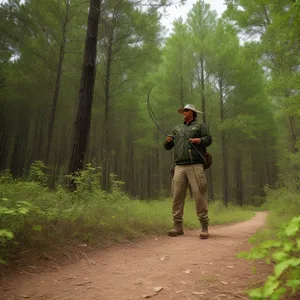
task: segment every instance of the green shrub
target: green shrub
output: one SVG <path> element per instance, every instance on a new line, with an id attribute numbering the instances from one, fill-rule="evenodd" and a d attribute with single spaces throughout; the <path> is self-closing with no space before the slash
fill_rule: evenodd
<path id="1" fill-rule="evenodd" d="M 261 243 L 249 252 L 242 252 L 239 256 L 247 259 L 256 260 L 265 258 L 267 263 L 270 264 L 271 262 L 275 264 L 274 270 L 274 274 L 267 277 L 264 286 L 253 290 L 249 291 L 249 297 L 252 299 L 280 299 L 280 296 L 294 294 L 298 291 L 300 291 L 300 216 L 293 218 L 287 225 L 283 226 L 277 235 L 276 239 L 266 241 Z"/>
<path id="2" fill-rule="evenodd" d="M 5 263 L 5 260 L 3 258 L 5 253 L 4 250 L 8 245 L 11 240 L 16 236 L 16 234 L 25 229 L 26 218 L 31 214 L 35 214 L 36 215 L 40 210 L 29 202 L 18 200 L 13 206 L 10 200 L 6 198 L 0 198 L 0 263 Z M 37 224 L 31 228 L 36 231 L 39 230 L 39 226 Z"/>
<path id="3" fill-rule="evenodd" d="M 270 212 L 268 219 L 269 229 L 261 232 L 257 234 L 250 239 L 251 242 L 257 244 L 248 252 L 241 253 L 240 257 L 253 260 L 265 259 L 267 264 L 272 263 L 275 265 L 274 274 L 268 276 L 263 286 L 259 288 L 249 291 L 249 295 L 251 299 L 279 299 L 288 295 L 292 295 L 296 293 L 300 290 L 300 207 L 300 195 L 286 188 L 272 190 L 266 187 L 265 191 L 267 195 L 266 201 L 264 205 Z"/>
<path id="4" fill-rule="evenodd" d="M 255 196 L 251 197 L 249 201 L 247 203 L 248 205 L 256 207 L 261 207 L 265 202 L 265 198 L 260 196 Z"/>
<path id="5" fill-rule="evenodd" d="M 1 252 L 2 258 L 13 251 L 17 251 L 22 247 L 26 248 L 35 247 L 49 247 L 60 244 L 86 242 L 101 245 L 105 245 L 123 240 L 135 238 L 145 234 L 161 234 L 166 232 L 172 224 L 172 200 L 168 198 L 148 201 L 143 201 L 129 198 L 122 190 L 124 182 L 118 180 L 115 174 L 110 175 L 112 184 L 110 194 L 102 190 L 99 183 L 101 178 L 101 169 L 88 165 L 86 170 L 68 178 L 76 180 L 76 191 L 70 192 L 59 185 L 53 192 L 44 186 L 43 164 L 37 163 L 31 169 L 31 182 L 13 179 L 8 172 L 0 176 L 0 199 L 4 199 L 0 205 L 6 212 L 1 214 L 0 225 L 2 239 Z M 254 213 L 235 206 L 224 207 L 221 201 L 211 203 L 209 208 L 210 224 L 219 224 L 239 221 L 249 219 Z M 196 215 L 194 200 L 186 202 L 184 221 L 186 227 L 199 229 L 200 225 Z"/>

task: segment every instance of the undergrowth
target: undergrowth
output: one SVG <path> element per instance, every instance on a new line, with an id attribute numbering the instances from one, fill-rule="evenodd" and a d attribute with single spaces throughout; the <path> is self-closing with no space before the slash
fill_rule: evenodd
<path id="1" fill-rule="evenodd" d="M 259 260 L 264 259 L 266 263 L 274 265 L 274 272 L 266 278 L 264 285 L 258 288 L 250 290 L 248 294 L 251 299 L 270 299 L 274 300 L 279 299 L 285 299 L 299 294 L 300 288 L 300 198 L 299 194 L 285 188 L 274 190 L 266 189 L 267 199 L 265 206 L 270 212 L 268 219 L 268 229 L 260 232 L 251 238 L 250 241 L 255 246 L 248 252 L 239 253 L 239 256 L 249 260 Z"/>
<path id="2" fill-rule="evenodd" d="M 9 259 L 10 254 L 24 248 L 52 247 L 50 245 L 77 243 L 87 243 L 99 245 L 105 245 L 124 240 L 129 240 L 147 234 L 164 234 L 172 224 L 171 208 L 172 204 L 172 199 L 164 199 L 145 201 L 131 199 L 121 191 L 122 182 L 117 180 L 115 175 L 111 174 L 112 188 L 110 194 L 100 189 L 99 182 L 100 170 L 89 165 L 86 170 L 75 176 L 77 189 L 72 193 L 59 186 L 54 191 L 50 191 L 45 184 L 46 180 L 43 171 L 44 165 L 40 162 L 36 162 L 31 169 L 30 181 L 14 180 L 8 170 L 0 175 L 0 256 L 2 264 Z M 231 206 L 226 208 L 218 201 L 211 204 L 209 208 L 210 224 L 222 224 L 246 220 L 253 216 L 254 212 Z M 194 202 L 190 200 L 186 202 L 184 225 L 189 228 L 201 228 L 196 215 Z"/>

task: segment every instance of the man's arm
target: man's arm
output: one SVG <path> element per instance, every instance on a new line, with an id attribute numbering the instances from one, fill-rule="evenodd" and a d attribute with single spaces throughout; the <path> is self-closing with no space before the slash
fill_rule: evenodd
<path id="1" fill-rule="evenodd" d="M 174 146 L 174 140 L 173 136 L 174 138 L 176 134 L 176 132 L 174 128 L 171 133 L 171 134 L 168 135 L 165 140 L 163 145 L 166 150 L 171 150 Z"/>

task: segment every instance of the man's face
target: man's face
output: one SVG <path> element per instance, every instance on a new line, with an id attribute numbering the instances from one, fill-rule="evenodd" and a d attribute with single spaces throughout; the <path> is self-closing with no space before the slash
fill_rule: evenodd
<path id="1" fill-rule="evenodd" d="M 189 109 L 184 109 L 183 116 L 184 114 L 184 118 L 185 120 L 189 120 L 193 119 L 193 111 Z"/>

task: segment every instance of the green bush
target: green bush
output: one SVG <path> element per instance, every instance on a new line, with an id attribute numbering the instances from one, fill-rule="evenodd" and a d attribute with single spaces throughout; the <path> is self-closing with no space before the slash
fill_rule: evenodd
<path id="1" fill-rule="evenodd" d="M 277 235 L 276 239 L 266 241 L 253 248 L 250 252 L 242 252 L 239 256 L 247 259 L 256 260 L 265 258 L 268 264 L 273 263 L 275 264 L 273 275 L 268 276 L 264 286 L 250 291 L 248 296 L 252 299 L 280 299 L 280 296 L 294 294 L 298 291 L 300 291 L 300 216 L 293 218 L 287 225 L 283 226 Z"/>
<path id="2" fill-rule="evenodd" d="M 248 205 L 256 207 L 259 207 L 263 206 L 264 202 L 265 204 L 265 198 L 260 196 L 255 196 L 251 197 L 249 201 L 247 203 Z"/>
<path id="3" fill-rule="evenodd" d="M 22 200 L 16 201 L 13 205 L 8 198 L 3 198 L 3 196 L 0 200 L 0 259 L 0 263 L 5 263 L 4 256 L 5 254 L 4 249 L 8 246 L 10 241 L 12 241 L 18 232 L 23 231 L 25 227 L 26 219 L 30 214 L 39 212 L 39 208 L 35 207 L 30 203 L 26 201 L 20 201 Z M 37 230 L 38 226 L 33 226 L 31 230 Z"/>
<path id="4" fill-rule="evenodd" d="M 129 198 L 122 190 L 124 182 L 118 180 L 115 174 L 109 175 L 112 183 L 110 193 L 103 191 L 100 186 L 101 170 L 89 164 L 85 170 L 68 178 L 76 182 L 76 191 L 70 192 L 59 185 L 53 192 L 44 186 L 44 165 L 37 162 L 32 169 L 31 177 L 32 181 L 13 180 L 9 172 L 0 175 L 0 197 L 1 201 L 0 206 L 11 213 L 2 214 L 0 220 L 0 226 L 2 238 L 1 252 L 2 258 L 13 251 L 18 251 L 20 247 L 48 247 L 60 244 L 86 242 L 101 245 L 105 245 L 123 240 L 135 238 L 145 234 L 161 234 L 166 232 L 173 223 L 171 210 L 172 202 L 170 198 L 147 201 L 143 201 Z M 241 221 L 250 218 L 254 213 L 235 206 L 224 207 L 221 201 L 211 203 L 209 208 L 210 224 L 218 224 Z M 199 229 L 200 225 L 196 215 L 194 201 L 186 201 L 184 221 L 186 227 Z"/>
<path id="5" fill-rule="evenodd" d="M 256 260 L 265 259 L 267 264 L 274 263 L 274 274 L 268 276 L 263 286 L 259 288 L 249 291 L 249 295 L 251 299 L 281 299 L 281 297 L 292 295 L 300 291 L 300 200 L 300 195 L 286 188 L 274 190 L 266 188 L 267 198 L 264 206 L 270 211 L 268 219 L 269 225 L 269 229 L 259 233 L 252 237 L 251 241 L 257 244 L 248 252 L 241 253 L 239 256 L 247 259 Z"/>

